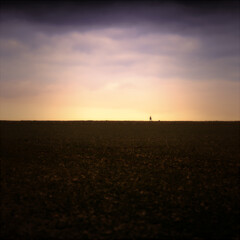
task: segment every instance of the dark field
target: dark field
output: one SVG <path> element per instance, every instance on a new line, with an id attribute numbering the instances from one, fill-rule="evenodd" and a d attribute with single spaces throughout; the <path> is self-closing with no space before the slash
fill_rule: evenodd
<path id="1" fill-rule="evenodd" d="M 239 188 L 240 122 L 7 122 L 1 121 L 0 126 L 1 143 L 0 148 L 1 172 L 1 239 L 26 239 L 30 238 L 53 239 L 124 239 L 152 238 L 163 239 L 239 239 Z"/>

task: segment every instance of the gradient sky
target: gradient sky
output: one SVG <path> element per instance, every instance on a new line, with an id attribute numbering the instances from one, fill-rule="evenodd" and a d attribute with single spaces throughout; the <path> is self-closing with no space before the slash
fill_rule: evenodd
<path id="1" fill-rule="evenodd" d="M 1 68 L 0 79 L 0 120 L 148 120 L 150 114 L 156 120 L 240 120 L 240 24 L 239 1 L 150 1 L 123 1 L 59 2 L 16 3 L 5 1 L 1 2 L 0 45 Z"/>

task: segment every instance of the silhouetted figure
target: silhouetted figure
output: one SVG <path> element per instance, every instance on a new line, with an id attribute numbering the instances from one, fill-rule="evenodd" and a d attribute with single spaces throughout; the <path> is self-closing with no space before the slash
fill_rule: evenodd
<path id="1" fill-rule="evenodd" d="M 149 120 L 152 121 L 152 117 L 150 116 Z"/>

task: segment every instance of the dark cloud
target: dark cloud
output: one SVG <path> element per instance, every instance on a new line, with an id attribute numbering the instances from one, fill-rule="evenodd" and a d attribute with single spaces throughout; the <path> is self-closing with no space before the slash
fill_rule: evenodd
<path id="1" fill-rule="evenodd" d="M 155 1 L 148 0 L 148 1 L 73 1 L 36 1 L 28 2 L 20 1 L 14 3 L 10 1 L 3 1 L 1 8 L 1 19 L 14 18 L 42 24 L 61 25 L 85 25 L 92 26 L 111 25 L 119 23 L 124 24 L 128 24 L 140 22 L 150 22 L 160 24 L 167 22 L 177 23 L 190 21 L 190 24 L 199 24 L 199 20 L 203 20 L 205 26 L 205 17 L 215 14 L 220 15 L 224 18 L 224 16 L 228 15 L 235 19 L 239 12 L 239 1 L 212 1 Z"/>
<path id="2" fill-rule="evenodd" d="M 106 32 L 106 37 L 121 42 L 131 42 L 131 47 L 126 49 L 130 53 L 135 52 L 153 55 L 166 55 L 181 59 L 183 64 L 187 63 L 191 68 L 187 70 L 187 74 L 192 76 L 197 75 L 205 77 L 210 73 L 210 75 L 222 76 L 226 79 L 230 72 L 236 72 L 239 62 L 239 1 L 189 1 L 185 0 L 179 1 L 157 1 L 150 0 L 146 1 L 83 1 L 79 2 L 75 1 L 44 1 L 20 2 L 3 1 L 1 8 L 1 39 L 6 39 L 6 43 L 10 39 L 16 40 L 21 46 L 8 48 L 2 47 L 1 56 L 6 59 L 26 51 L 25 46 L 30 53 L 39 54 L 38 49 L 42 50 L 42 46 L 52 45 L 56 45 L 48 42 L 53 37 L 71 32 L 76 32 L 81 33 L 101 30 L 101 37 L 105 34 L 103 30 L 109 28 L 117 28 L 124 29 L 124 35 L 120 31 Z M 163 35 L 172 34 L 184 38 L 197 39 L 199 46 L 193 51 L 184 51 L 184 41 L 176 41 L 176 46 L 172 43 L 160 41 L 141 43 L 141 38 L 148 38 L 149 35 L 159 35 Z M 76 42 L 72 47 L 73 52 L 90 53 L 96 49 L 100 49 L 105 47 L 102 42 L 98 43 L 98 35 L 95 31 L 96 41 L 91 42 L 76 40 Z M 131 60 L 119 60 L 120 65 L 128 66 L 132 64 Z M 204 66 L 205 62 L 209 65 L 213 64 L 215 66 L 207 70 Z M 238 79 L 238 75 L 236 75 L 230 79 Z M 227 68 L 224 68 L 223 60 Z"/>
<path id="3" fill-rule="evenodd" d="M 1 8 L 1 36 L 17 36 L 32 45 L 32 38 L 30 43 L 28 38 L 37 32 L 42 32 L 49 35 L 73 31 L 81 31 L 81 32 L 109 27 L 141 27 L 141 31 L 133 31 L 130 35 L 136 38 L 140 36 L 155 32 L 167 33 L 171 32 L 176 34 L 196 36 L 205 39 L 218 39 L 218 42 L 225 41 L 227 35 L 230 45 L 236 45 L 235 41 L 239 38 L 239 1 L 235 1 L 231 0 L 227 1 L 189 1 L 185 0 L 179 1 L 158 1 L 149 0 L 147 1 L 57 1 L 37 1 L 27 2 L 21 1 L 17 2 L 3 1 Z M 16 27 L 19 21 L 30 27 L 21 28 Z M 32 25 L 36 25 L 29 32 Z M 118 38 L 118 35 L 112 37 Z"/>

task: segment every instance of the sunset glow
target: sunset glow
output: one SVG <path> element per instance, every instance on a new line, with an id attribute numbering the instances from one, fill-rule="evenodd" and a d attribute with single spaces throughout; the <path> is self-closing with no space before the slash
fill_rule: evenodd
<path id="1" fill-rule="evenodd" d="M 86 11 L 80 7 L 70 17 L 69 12 L 63 12 L 59 11 L 51 18 L 44 19 L 41 15 L 35 18 L 23 8 L 19 15 L 10 8 L 3 9 L 1 16 L 0 50 L 1 62 L 0 89 L 0 120 L 148 120 L 150 114 L 156 120 L 240 120 L 239 43 L 239 14 L 231 8 L 227 11 L 211 9 L 206 12 L 197 11 L 196 19 L 192 17 L 191 8 L 184 8 L 179 4 L 148 4 L 144 2 L 138 5 L 125 4 L 115 5 L 107 5 L 102 8 L 92 7 Z M 81 13 L 86 14 L 78 18 Z M 183 16 L 179 20 L 176 16 Z"/>

